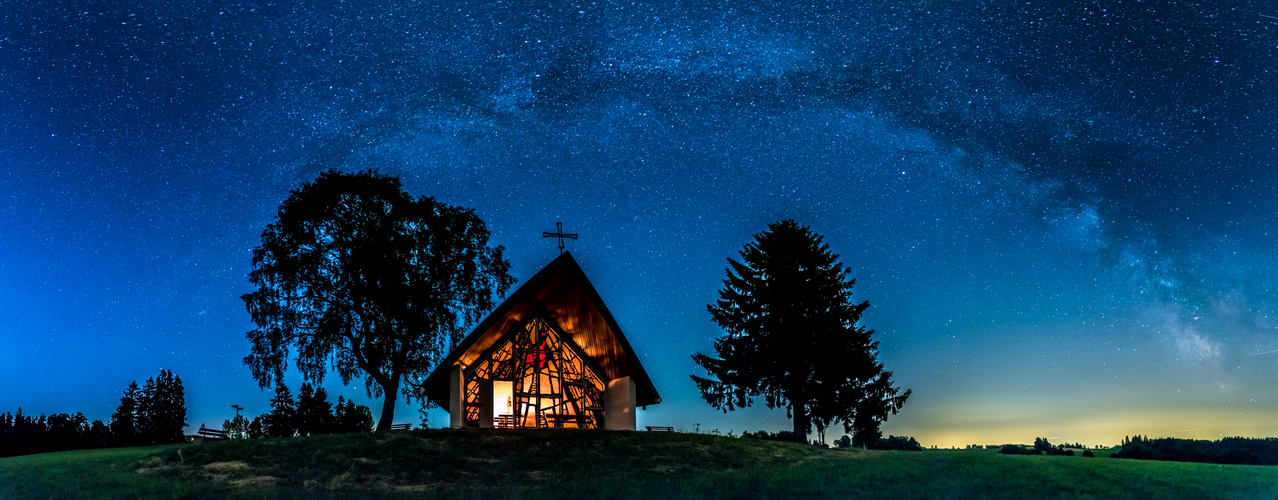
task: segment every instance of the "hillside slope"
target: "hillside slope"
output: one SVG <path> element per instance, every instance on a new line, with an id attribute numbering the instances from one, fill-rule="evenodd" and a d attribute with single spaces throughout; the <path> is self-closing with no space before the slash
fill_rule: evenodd
<path id="1" fill-rule="evenodd" d="M 1174 463 L 1095 458 L 1000 455 L 992 451 L 886 452 L 820 449 L 802 445 L 692 434 L 553 430 L 488 431 L 425 430 L 410 432 L 222 442 L 176 446 L 70 452 L 0 459 L 0 498 L 49 497 L 320 498 L 371 497 L 474 498 L 542 498 L 555 497 L 639 498 L 659 494 L 662 498 L 821 497 L 835 496 L 882 497 L 1024 498 L 1029 497 L 1257 498 L 1278 496 L 1278 468 Z"/>

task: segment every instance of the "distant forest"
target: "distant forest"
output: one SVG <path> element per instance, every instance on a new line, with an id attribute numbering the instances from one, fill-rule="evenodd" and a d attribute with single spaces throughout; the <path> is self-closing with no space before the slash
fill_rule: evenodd
<path id="1" fill-rule="evenodd" d="M 1259 465 L 1278 465 L 1278 438 L 1258 438 L 1228 437 L 1215 441 L 1168 438 L 1151 439 L 1138 435 L 1130 438 L 1124 438 L 1121 450 L 1110 455 L 1111 458 L 1120 458 L 1224 464 Z"/>
<path id="2" fill-rule="evenodd" d="M 0 457 L 79 449 L 118 446 L 109 429 L 99 419 L 89 423 L 82 413 L 77 412 L 74 416 L 64 413 L 49 416 L 41 415 L 37 417 L 25 415 L 20 407 L 16 413 L 8 413 L 0 414 Z"/>
<path id="3" fill-rule="evenodd" d="M 129 383 L 109 424 L 95 419 L 91 424 L 80 411 L 73 415 L 62 413 L 46 417 L 43 413 L 37 417 L 25 414 L 21 407 L 14 413 L 0 414 L 0 457 L 80 449 L 173 443 L 182 441 L 186 410 L 181 379 L 168 370 L 161 370 L 160 376 L 149 378 L 141 388 L 135 382 Z"/>
<path id="4" fill-rule="evenodd" d="M 181 379 L 168 370 L 162 370 L 158 377 L 150 378 L 140 387 L 135 381 L 126 388 L 115 411 L 107 423 L 97 420 L 90 422 L 81 412 L 34 416 L 27 414 L 19 407 L 15 413 L 0 413 L 0 457 L 73 450 L 178 443 L 186 440 L 183 430 L 187 425 L 184 392 Z M 321 388 L 313 390 L 308 384 L 303 384 L 300 401 L 295 403 L 286 386 L 280 385 L 272 402 L 272 411 L 251 421 L 240 415 L 222 425 L 229 438 L 280 437 L 313 434 L 368 432 L 373 429 L 373 419 L 369 408 L 341 398 L 335 407 L 328 402 L 326 392 Z"/>

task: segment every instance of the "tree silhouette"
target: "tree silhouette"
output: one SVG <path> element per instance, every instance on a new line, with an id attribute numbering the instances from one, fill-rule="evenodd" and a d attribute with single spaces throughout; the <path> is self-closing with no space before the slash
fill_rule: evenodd
<path id="1" fill-rule="evenodd" d="M 145 403 L 138 408 L 145 413 L 148 426 L 146 433 L 152 442 L 158 444 L 179 443 L 185 440 L 184 434 L 186 411 L 183 385 L 181 378 L 164 368 L 154 380 L 149 379 L 143 389 L 145 396 Z M 147 386 L 153 387 L 148 391 Z"/>
<path id="2" fill-rule="evenodd" d="M 346 384 L 361 373 L 370 396 L 384 398 L 378 429 L 386 429 L 392 423 L 397 395 L 401 392 L 411 401 L 415 389 L 443 355 L 460 340 L 465 328 L 495 306 L 494 295 L 503 296 L 515 280 L 508 275 L 509 263 L 502 258 L 503 246 L 488 247 L 489 232 L 473 211 L 440 203 L 430 197 L 412 198 L 401 189 L 400 180 L 369 171 L 352 174 L 329 171 L 294 191 L 279 209 L 277 221 L 265 228 L 248 277 L 257 290 L 242 297 L 257 328 L 245 334 L 253 347 L 244 360 L 263 389 L 281 380 L 290 355 L 296 354 L 296 366 L 307 381 L 321 383 L 330 365 Z"/>
<path id="3" fill-rule="evenodd" d="M 99 448 L 104 448 L 112 446 L 111 437 L 111 430 L 100 420 L 94 420 L 90 425 L 88 438 L 86 440 L 88 447 Z"/>
<path id="4" fill-rule="evenodd" d="M 135 414 L 137 406 L 137 400 L 140 395 L 136 381 L 129 384 L 120 400 L 117 410 L 111 417 L 110 428 L 120 446 L 130 446 L 134 444 L 137 432 L 135 418 Z"/>
<path id="5" fill-rule="evenodd" d="M 136 405 L 134 410 L 135 444 L 165 444 L 184 441 L 183 429 L 186 425 L 185 418 L 186 410 L 181 379 L 165 368 L 158 377 L 150 377 L 136 393 Z"/>
<path id="6" fill-rule="evenodd" d="M 250 437 L 250 421 L 245 417 L 241 415 L 236 415 L 232 420 L 224 420 L 222 430 L 227 433 L 227 439 L 246 439 Z"/>
<path id="7" fill-rule="evenodd" d="M 303 383 L 299 390 L 296 421 L 299 435 L 309 435 L 330 433 L 334 418 L 331 405 L 327 400 L 327 391 L 322 387 L 314 388 L 308 383 Z"/>
<path id="8" fill-rule="evenodd" d="M 265 415 L 259 415 L 253 419 L 249 425 L 248 433 L 248 437 L 254 439 L 266 437 L 264 420 L 265 422 Z"/>
<path id="9" fill-rule="evenodd" d="M 297 432 L 296 417 L 296 406 L 290 391 L 284 383 L 277 383 L 275 397 L 271 400 L 272 411 L 263 418 L 263 430 L 266 437 L 293 437 Z"/>
<path id="10" fill-rule="evenodd" d="M 368 407 L 361 405 L 357 405 L 351 400 L 344 400 L 340 395 L 335 411 L 335 432 L 342 433 L 352 433 L 367 432 L 373 429 L 372 425 L 372 414 Z"/>
<path id="11" fill-rule="evenodd" d="M 727 334 L 714 340 L 716 358 L 698 352 L 692 358 L 714 378 L 691 376 L 706 402 L 726 412 L 751 405 L 753 397 L 762 396 L 769 408 L 784 407 L 793 418 L 793 431 L 797 440 L 804 440 L 815 422 L 821 435 L 830 423 L 841 422 L 850 433 L 858 423 L 881 421 L 901 408 L 911 391 L 898 395 L 898 389 L 891 385 L 890 374 L 876 358 L 878 343 L 871 339 L 873 332 L 857 325 L 869 302 L 853 304 L 850 293 L 855 282 L 818 234 L 790 219 L 771 224 L 740 252 L 741 262 L 731 259 L 718 302 L 707 307 L 714 320 Z"/>

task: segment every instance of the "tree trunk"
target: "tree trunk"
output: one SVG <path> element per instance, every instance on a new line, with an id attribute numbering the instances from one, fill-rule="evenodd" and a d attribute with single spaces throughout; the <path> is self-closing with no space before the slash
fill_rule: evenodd
<path id="1" fill-rule="evenodd" d="M 796 403 L 793 404 L 793 431 L 795 440 L 806 443 L 808 431 L 810 427 L 810 417 L 807 412 L 806 403 Z"/>
<path id="2" fill-rule="evenodd" d="M 390 430 L 393 420 L 396 400 L 397 400 L 399 382 L 397 378 L 393 378 L 388 385 L 383 387 L 384 393 L 384 397 L 382 411 L 377 426 L 376 431 L 381 432 Z"/>

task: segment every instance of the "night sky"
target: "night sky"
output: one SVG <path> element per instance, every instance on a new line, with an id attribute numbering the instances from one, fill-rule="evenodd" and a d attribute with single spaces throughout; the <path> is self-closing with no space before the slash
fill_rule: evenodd
<path id="1" fill-rule="evenodd" d="M 1033 441 L 1115 444 L 1126 434 L 1196 438 L 1278 435 L 1278 7 L 1264 0 L 1050 2 L 774 2 L 137 2 L 0 0 L 0 411 L 72 412 L 107 421 L 126 385 L 171 369 L 185 381 L 189 425 L 219 426 L 241 404 L 250 417 L 267 411 L 271 393 L 260 391 L 243 362 L 251 323 L 242 301 L 253 248 L 289 192 L 327 169 L 376 169 L 401 177 L 408 192 L 475 209 L 523 282 L 557 255 L 556 241 L 540 237 L 558 221 L 581 239 L 567 242 L 643 361 L 665 401 L 639 413 L 639 425 L 670 425 L 686 431 L 789 429 L 784 410 L 751 409 L 724 414 L 703 403 L 690 380 L 692 352 L 709 352 L 719 331 L 704 308 L 716 299 L 727 262 L 768 223 L 790 217 L 822 234 L 856 279 L 855 297 L 872 303 L 862 323 L 878 332 L 881 359 L 913 396 L 882 430 L 940 446 Z M 360 385 L 344 388 L 335 377 L 325 382 L 331 393 L 369 404 Z M 414 405 L 400 403 L 396 422 L 419 422 Z M 435 411 L 431 425 L 447 425 L 446 413 Z"/>

